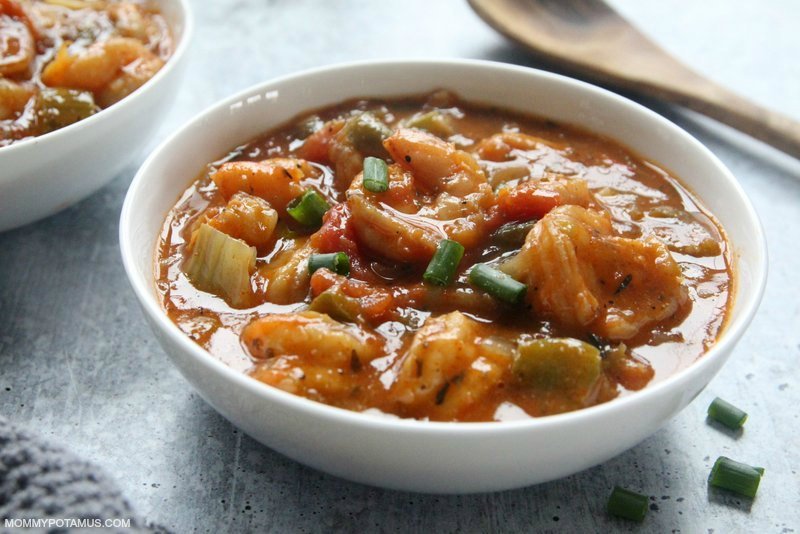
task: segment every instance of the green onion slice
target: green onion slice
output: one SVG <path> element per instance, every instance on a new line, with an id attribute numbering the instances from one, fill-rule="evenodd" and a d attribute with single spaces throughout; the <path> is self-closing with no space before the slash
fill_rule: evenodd
<path id="1" fill-rule="evenodd" d="M 519 304 L 523 299 L 527 290 L 527 286 L 519 282 L 508 275 L 498 270 L 492 268 L 484 264 L 476 264 L 471 270 L 469 274 L 469 282 L 473 285 L 479 288 L 498 299 L 511 304 Z"/>
<path id="2" fill-rule="evenodd" d="M 308 266 L 309 273 L 313 273 L 320 268 L 326 268 L 337 274 L 345 276 L 349 275 L 350 271 L 350 260 L 348 255 L 342 251 L 337 253 L 317 254 L 313 254 L 309 257 Z"/>
<path id="3" fill-rule="evenodd" d="M 330 207 L 326 200 L 319 193 L 312 189 L 310 189 L 290 202 L 287 206 L 287 211 L 290 216 L 302 225 L 310 227 L 319 227 L 322 223 L 323 216 Z"/>
<path id="4" fill-rule="evenodd" d="M 747 420 L 748 414 L 735 406 L 718 397 L 712 401 L 708 408 L 708 417 L 733 430 L 741 428 Z"/>
<path id="5" fill-rule="evenodd" d="M 440 242 L 423 276 L 424 281 L 434 285 L 443 286 L 447 286 L 453 282 L 458 266 L 464 254 L 464 247 L 459 243 L 453 240 L 445 239 Z"/>
<path id="6" fill-rule="evenodd" d="M 716 461 L 712 469 L 708 480 L 710 485 L 737 493 L 752 498 L 756 495 L 764 469 L 759 467 L 753 467 L 749 465 L 735 461 L 721 455 Z"/>
<path id="7" fill-rule="evenodd" d="M 648 502 L 646 496 L 615 486 L 608 500 L 607 507 L 608 513 L 615 516 L 639 522 L 643 521 L 647 512 Z"/>
<path id="8" fill-rule="evenodd" d="M 379 158 L 373 157 L 366 157 L 363 163 L 363 184 L 366 189 L 371 192 L 378 193 L 387 191 L 388 187 L 388 167 L 385 161 Z"/>

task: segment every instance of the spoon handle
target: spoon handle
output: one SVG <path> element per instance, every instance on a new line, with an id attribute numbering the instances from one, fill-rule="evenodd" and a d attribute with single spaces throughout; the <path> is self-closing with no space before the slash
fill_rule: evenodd
<path id="1" fill-rule="evenodd" d="M 800 123 L 786 116 L 754 103 L 704 78 L 694 77 L 682 85 L 672 84 L 658 88 L 653 88 L 656 92 L 660 92 L 665 99 L 713 118 L 764 142 L 800 160 Z"/>
<path id="2" fill-rule="evenodd" d="M 602 0 L 574 0 L 570 2 L 559 2 L 555 0 L 468 0 L 474 10 L 493 27 L 549 63 L 579 76 L 604 85 L 675 103 L 711 117 L 766 143 L 800 160 L 800 122 L 756 104 L 709 80 L 674 57 L 633 26 Z"/>

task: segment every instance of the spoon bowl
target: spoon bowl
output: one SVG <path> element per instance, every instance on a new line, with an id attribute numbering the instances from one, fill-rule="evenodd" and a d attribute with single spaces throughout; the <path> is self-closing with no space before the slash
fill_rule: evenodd
<path id="1" fill-rule="evenodd" d="M 720 121 L 795 157 L 800 159 L 800 123 L 756 104 L 711 81 L 680 62 L 638 30 L 618 13 L 601 0 L 468 0 L 473 10 L 493 28 L 541 58 L 564 67 L 576 75 L 607 86 L 681 105 Z"/>

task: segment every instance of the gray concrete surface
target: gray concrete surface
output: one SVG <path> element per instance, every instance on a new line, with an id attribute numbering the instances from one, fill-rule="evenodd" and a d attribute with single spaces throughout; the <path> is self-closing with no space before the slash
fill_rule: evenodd
<path id="1" fill-rule="evenodd" d="M 653 104 L 654 108 L 695 134 L 733 170 L 759 210 L 769 239 L 771 271 L 765 300 L 752 326 L 721 373 L 695 402 L 650 439 L 607 463 L 565 479 L 517 491 L 473 496 L 431 496 L 399 493 L 352 484 L 308 469 L 276 454 L 241 433 L 207 406 L 175 371 L 150 334 L 123 273 L 117 242 L 117 222 L 124 194 L 141 158 L 96 195 L 48 220 L 0 236 L 0 413 L 97 462 L 111 472 L 140 513 L 179 532 L 266 531 L 377 531 L 430 532 L 515 531 L 790 532 L 800 530 L 800 437 L 798 411 L 800 404 L 800 283 L 800 163 L 705 119 L 668 106 Z M 419 56 L 484 58 L 536 66 L 536 62 L 489 29 L 460 1 L 337 2 L 232 0 L 194 3 L 198 29 L 182 94 L 151 147 L 197 112 L 224 96 L 270 77 L 330 63 L 365 58 Z M 619 1 L 614 4 L 669 49 L 713 78 L 754 99 L 800 119 L 800 7 L 795 0 Z M 752 503 L 708 492 L 705 476 L 719 454 L 765 466 L 767 471 L 757 498 Z M 637 527 L 605 517 L 604 502 L 614 483 L 651 495 L 651 509 L 644 525 Z M 716 394 L 735 401 L 752 413 L 742 436 L 731 436 L 705 423 L 706 406 Z"/>

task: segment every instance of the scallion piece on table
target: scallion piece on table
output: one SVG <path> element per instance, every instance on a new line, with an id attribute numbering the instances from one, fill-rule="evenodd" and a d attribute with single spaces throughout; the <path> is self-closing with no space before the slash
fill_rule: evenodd
<path id="1" fill-rule="evenodd" d="M 647 512 L 648 504 L 647 497 L 643 495 L 616 486 L 608 499 L 607 508 L 609 514 L 619 517 L 639 522 L 643 521 Z"/>
<path id="2" fill-rule="evenodd" d="M 310 189 L 290 202 L 286 208 L 289 215 L 302 225 L 310 227 L 317 227 L 321 225 L 323 216 L 330 207 L 326 200 L 317 192 L 312 189 Z"/>
<path id="3" fill-rule="evenodd" d="M 388 167 L 385 161 L 379 158 L 373 157 L 366 157 L 363 163 L 363 184 L 366 189 L 371 192 L 378 193 L 387 191 L 388 187 Z"/>
<path id="4" fill-rule="evenodd" d="M 320 268 L 326 268 L 337 274 L 345 276 L 349 275 L 350 269 L 350 260 L 348 255 L 343 252 L 336 252 L 338 253 L 313 254 L 309 257 L 308 266 L 309 273 L 313 273 Z"/>
<path id="5" fill-rule="evenodd" d="M 437 249 L 426 270 L 423 276 L 424 281 L 434 285 L 442 286 L 446 286 L 452 283 L 465 249 L 460 243 L 448 239 L 444 239 L 438 244 Z"/>
<path id="6" fill-rule="evenodd" d="M 753 467 L 749 465 L 735 461 L 721 455 L 716 461 L 712 469 L 708 480 L 710 485 L 737 493 L 748 497 L 753 498 L 756 494 L 764 469 L 759 467 Z"/>
<path id="7" fill-rule="evenodd" d="M 712 419 L 733 430 L 741 428 L 747 420 L 748 414 L 735 406 L 718 397 L 712 401 L 708 408 L 708 416 Z"/>
<path id="8" fill-rule="evenodd" d="M 476 264 L 471 270 L 469 274 L 469 282 L 473 285 L 479 288 L 498 299 L 511 304 L 517 304 L 522 301 L 527 290 L 527 286 L 519 282 L 508 275 L 498 270 L 492 268 L 484 264 Z"/>

